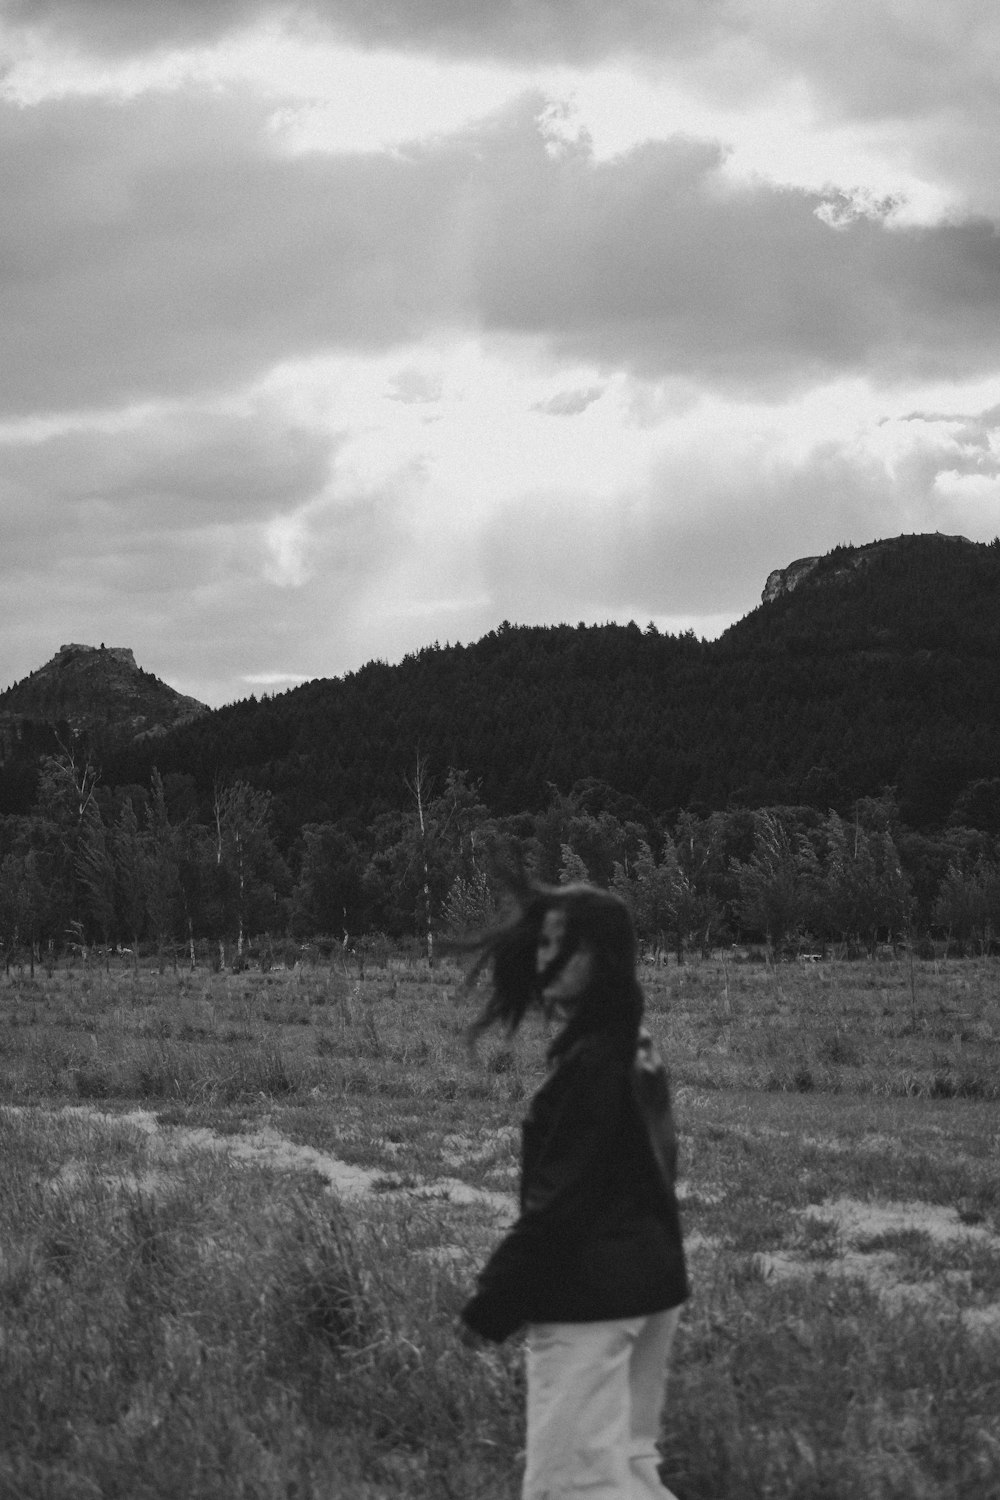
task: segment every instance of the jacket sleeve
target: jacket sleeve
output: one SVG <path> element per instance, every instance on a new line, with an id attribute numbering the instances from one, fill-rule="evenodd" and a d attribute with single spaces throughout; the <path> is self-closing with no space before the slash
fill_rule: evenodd
<path id="1" fill-rule="evenodd" d="M 633 1096 L 644 1124 L 651 1151 L 664 1187 L 672 1194 L 677 1175 L 678 1143 L 672 1108 L 669 1076 L 649 1032 L 641 1029 L 631 1077 Z"/>
<path id="2" fill-rule="evenodd" d="M 484 1337 L 500 1342 L 528 1320 L 539 1289 L 558 1274 L 560 1261 L 575 1248 L 599 1204 L 605 1187 L 610 1138 L 622 1103 L 624 1079 L 620 1067 L 607 1054 L 606 1044 L 589 1039 L 579 1042 L 559 1066 L 565 1071 L 557 1106 L 522 1186 L 522 1207 L 518 1219 L 495 1250 L 478 1278 L 478 1290 L 461 1312 L 465 1322 Z"/>

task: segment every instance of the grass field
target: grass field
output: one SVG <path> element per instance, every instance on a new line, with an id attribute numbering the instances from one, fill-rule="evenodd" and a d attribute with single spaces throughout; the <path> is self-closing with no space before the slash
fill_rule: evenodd
<path id="1" fill-rule="evenodd" d="M 374 1500 L 513 1500 L 519 1491 L 523 1393 L 518 1344 L 478 1353 L 457 1344 L 453 1322 L 480 1262 L 512 1213 L 519 1117 L 541 1076 L 542 1032 L 530 1025 L 511 1049 L 490 1040 L 470 1059 L 462 1037 L 474 1003 L 459 995 L 456 970 L 399 965 L 358 975 L 340 968 L 215 975 L 69 970 L 0 980 L 0 1497 L 5 1500 L 142 1500 L 146 1497 Z M 766 966 L 708 961 L 646 972 L 649 1022 L 673 1068 L 682 1141 L 682 1202 L 694 1291 L 679 1333 L 663 1432 L 664 1475 L 681 1500 L 1000 1498 L 1000 967 L 989 961 Z"/>

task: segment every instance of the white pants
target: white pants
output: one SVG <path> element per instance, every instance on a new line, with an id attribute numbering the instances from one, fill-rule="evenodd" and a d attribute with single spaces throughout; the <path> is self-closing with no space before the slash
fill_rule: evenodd
<path id="1" fill-rule="evenodd" d="M 642 1317 L 589 1323 L 533 1324 L 527 1332 L 527 1463 L 521 1500 L 560 1500 L 580 1497 L 597 1500 L 673 1500 L 657 1476 L 659 1430 L 669 1354 L 680 1312 L 679 1308 Z"/>

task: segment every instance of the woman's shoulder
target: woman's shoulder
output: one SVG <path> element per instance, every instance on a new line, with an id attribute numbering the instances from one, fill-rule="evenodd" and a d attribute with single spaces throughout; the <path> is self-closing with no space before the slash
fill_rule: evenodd
<path id="1" fill-rule="evenodd" d="M 557 1116 L 579 1120 L 605 1120 L 609 1112 L 619 1107 L 630 1070 L 606 1039 L 586 1035 L 578 1038 L 557 1058 L 546 1080 L 532 1098 L 527 1119 L 540 1127 Z"/>

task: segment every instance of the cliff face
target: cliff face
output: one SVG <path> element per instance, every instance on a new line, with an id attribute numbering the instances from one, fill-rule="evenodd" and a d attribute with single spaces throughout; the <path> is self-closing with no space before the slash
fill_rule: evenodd
<path id="1" fill-rule="evenodd" d="M 820 560 L 819 556 L 799 558 L 786 567 L 773 570 L 768 576 L 761 597 L 763 603 L 769 603 L 784 594 L 791 592 L 813 573 Z"/>
<path id="2" fill-rule="evenodd" d="M 769 603 L 793 591 L 810 580 L 823 583 L 842 578 L 859 569 L 868 566 L 879 555 L 893 548 L 902 538 L 876 541 L 860 547 L 840 549 L 834 561 L 830 555 L 805 557 L 796 560 L 785 567 L 773 571 L 768 575 L 761 597 L 763 603 Z M 937 534 L 942 542 L 960 544 L 970 547 L 974 545 L 963 537 Z"/>
<path id="3" fill-rule="evenodd" d="M 92 730 L 119 741 L 150 734 L 160 734 L 207 711 L 206 706 L 176 691 L 137 665 L 132 649 L 125 647 L 95 647 L 71 642 L 61 646 L 51 660 L 0 695 L 0 736 L 7 741 L 26 720 L 36 724 L 67 725 L 74 734 Z"/>

